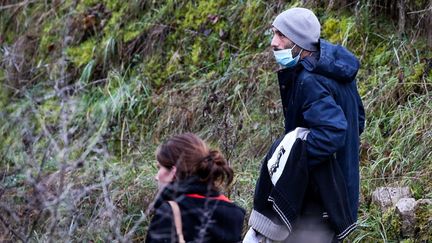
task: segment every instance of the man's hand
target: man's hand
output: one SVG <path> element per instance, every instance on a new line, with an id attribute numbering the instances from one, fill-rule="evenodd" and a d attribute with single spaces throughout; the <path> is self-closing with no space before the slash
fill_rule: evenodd
<path id="1" fill-rule="evenodd" d="M 243 240 L 243 243 L 272 243 L 272 240 L 269 239 L 262 235 L 256 231 L 251 227 L 250 227 Z"/>

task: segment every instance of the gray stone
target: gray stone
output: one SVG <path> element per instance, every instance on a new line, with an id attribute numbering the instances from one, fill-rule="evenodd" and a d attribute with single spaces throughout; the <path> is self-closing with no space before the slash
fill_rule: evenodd
<path id="1" fill-rule="evenodd" d="M 432 205 L 432 200 L 430 199 L 419 199 L 418 201 L 417 199 L 417 204 L 416 206 L 431 205 Z"/>
<path id="2" fill-rule="evenodd" d="M 391 207 L 396 205 L 397 202 L 402 198 L 409 198 L 411 197 L 411 193 L 408 187 L 379 187 L 373 192 L 372 197 L 372 202 L 373 202 L 379 206 L 380 206 L 382 210 L 386 210 Z"/>
<path id="3" fill-rule="evenodd" d="M 416 201 L 414 198 L 401 198 L 396 204 L 396 211 L 399 215 L 401 219 L 401 232 L 403 236 L 410 237 L 414 236 L 416 221 L 415 213 Z"/>

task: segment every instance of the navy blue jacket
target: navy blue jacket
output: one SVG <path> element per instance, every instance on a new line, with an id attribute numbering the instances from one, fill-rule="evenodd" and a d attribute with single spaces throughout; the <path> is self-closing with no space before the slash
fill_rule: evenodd
<path id="1" fill-rule="evenodd" d="M 311 129 L 306 141 L 309 167 L 312 167 L 329 161 L 332 155 L 335 158 L 341 169 L 347 186 L 349 201 L 351 205 L 353 218 L 357 220 L 357 215 L 359 195 L 359 136 L 363 132 L 365 120 L 364 108 L 357 90 L 355 78 L 360 65 L 356 57 L 344 47 L 331 44 L 321 38 L 319 55 L 303 58 L 295 67 L 278 70 L 278 76 L 285 120 L 285 134 L 299 127 Z"/>

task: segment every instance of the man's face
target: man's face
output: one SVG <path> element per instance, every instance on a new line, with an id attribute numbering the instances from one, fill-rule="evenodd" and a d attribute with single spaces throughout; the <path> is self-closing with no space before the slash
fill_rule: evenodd
<path id="1" fill-rule="evenodd" d="M 285 36 L 278 30 L 274 27 L 272 27 L 273 37 L 271 43 L 272 48 L 276 51 L 279 50 L 291 48 L 295 45 L 289 38 Z"/>
<path id="2" fill-rule="evenodd" d="M 272 27 L 273 37 L 271 43 L 272 48 L 276 51 L 290 48 L 291 49 L 292 47 L 292 53 L 293 57 L 295 57 L 300 54 L 301 48 L 284 35 L 278 30 L 276 28 Z"/>

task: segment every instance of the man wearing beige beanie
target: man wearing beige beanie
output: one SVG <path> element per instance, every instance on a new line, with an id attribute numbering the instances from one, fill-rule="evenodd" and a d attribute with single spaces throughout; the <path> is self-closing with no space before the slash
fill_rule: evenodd
<path id="1" fill-rule="evenodd" d="M 355 78 L 360 65 L 356 57 L 344 47 L 332 44 L 320 38 L 320 22 L 311 10 L 303 8 L 291 8 L 278 15 L 273 22 L 272 30 L 274 34 L 271 43 L 276 61 L 280 66 L 278 77 L 285 121 L 285 136 L 273 144 L 263 163 L 254 196 L 254 206 L 249 221 L 250 228 L 243 242 L 263 242 L 328 243 L 341 241 L 356 228 L 359 193 L 359 136 L 364 131 L 365 117 L 364 109 L 357 88 Z M 296 141 L 293 146 L 283 141 Z M 278 174 L 277 180 L 273 179 L 273 174 Z M 289 155 L 283 156 L 287 149 Z M 271 165 L 277 159 L 276 166 Z M 281 164 L 287 169 L 279 168 Z M 298 131 L 302 131 L 300 137 Z"/>

